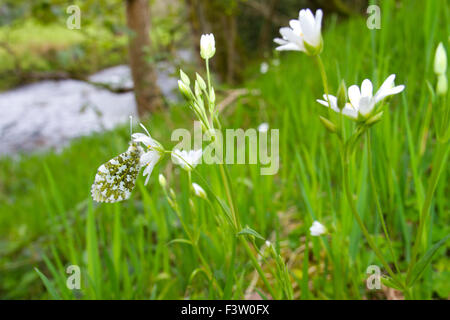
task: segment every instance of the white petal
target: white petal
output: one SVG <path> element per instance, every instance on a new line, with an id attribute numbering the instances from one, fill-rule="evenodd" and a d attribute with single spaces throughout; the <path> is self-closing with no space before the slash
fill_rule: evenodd
<path id="1" fill-rule="evenodd" d="M 289 43 L 287 40 L 279 38 L 275 38 L 274 41 L 276 43 L 280 45 L 284 45 Z"/>
<path id="2" fill-rule="evenodd" d="M 132 136 L 132 140 L 135 142 L 141 142 L 148 147 L 149 146 L 151 147 L 157 145 L 155 141 L 150 136 L 140 133 L 134 133 Z"/>
<path id="3" fill-rule="evenodd" d="M 375 95 L 377 101 L 379 101 L 383 98 L 380 99 L 379 97 L 382 96 L 386 97 L 386 92 L 394 87 L 394 81 L 396 76 L 395 74 L 391 74 L 383 83 Z"/>
<path id="4" fill-rule="evenodd" d="M 293 43 L 287 43 L 286 45 L 282 45 L 277 47 L 276 50 L 279 51 L 304 51 L 304 50 L 303 46 L 301 49 L 297 44 Z"/>
<path id="5" fill-rule="evenodd" d="M 348 88 L 348 96 L 350 101 L 352 105 L 355 109 L 359 109 L 359 103 L 361 96 L 360 90 L 358 86 L 357 85 L 353 85 Z"/>
<path id="6" fill-rule="evenodd" d="M 293 19 L 295 20 L 290 20 L 289 24 L 295 34 L 301 35 L 302 31 L 301 26 L 299 20 Z"/>
<path id="7" fill-rule="evenodd" d="M 372 83 L 369 79 L 365 79 L 362 83 L 361 88 L 361 96 L 364 97 L 369 97 L 371 98 L 373 94 L 373 87 Z"/>
<path id="8" fill-rule="evenodd" d="M 321 29 L 321 25 L 322 21 L 323 13 L 321 9 L 319 9 L 316 11 L 315 22 L 315 30 L 317 36 L 317 33 L 320 37 Z"/>
<path id="9" fill-rule="evenodd" d="M 343 114 L 352 118 L 356 119 L 358 116 L 358 111 L 355 109 L 353 107 L 350 103 L 346 103 L 346 104 L 342 111 Z"/>
<path id="10" fill-rule="evenodd" d="M 403 91 L 405 87 L 404 85 L 400 85 L 391 89 L 385 90 L 383 90 L 380 94 L 380 90 L 377 94 L 374 98 L 376 104 L 385 98 L 392 95 L 397 94 Z"/>
<path id="11" fill-rule="evenodd" d="M 362 96 L 360 100 L 359 105 L 358 111 L 364 116 L 370 113 L 372 110 L 375 104 L 373 103 L 374 99 L 373 101 L 370 97 L 364 96 Z"/>

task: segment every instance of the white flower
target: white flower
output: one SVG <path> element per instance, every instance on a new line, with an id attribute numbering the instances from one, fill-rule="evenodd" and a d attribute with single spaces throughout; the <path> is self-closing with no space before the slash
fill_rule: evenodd
<path id="1" fill-rule="evenodd" d="M 138 133 L 133 134 L 132 137 L 133 142 L 139 142 L 143 144 L 146 148 L 145 152 L 141 155 L 140 159 L 140 163 L 141 167 L 144 167 L 143 175 L 146 176 L 145 185 L 147 184 L 154 167 L 158 162 L 163 154 L 164 150 L 160 144 L 160 143 L 153 139 L 145 127 L 141 124 L 139 125 L 145 130 L 146 134 Z"/>
<path id="2" fill-rule="evenodd" d="M 199 185 L 198 184 L 193 182 L 192 185 L 194 192 L 196 196 L 202 198 L 202 199 L 206 199 L 207 197 L 205 190 Z"/>
<path id="3" fill-rule="evenodd" d="M 359 114 L 365 118 L 371 113 L 377 103 L 389 96 L 402 92 L 405 87 L 404 85 L 394 86 L 395 74 L 391 74 L 384 82 L 374 96 L 373 93 L 373 86 L 370 80 L 366 79 L 362 82 L 361 89 L 355 84 L 348 88 L 348 95 L 350 102 L 346 104 L 342 111 L 343 114 L 353 119 L 357 119 Z M 337 98 L 332 95 L 328 95 L 329 103 L 326 95 L 324 95 L 324 100 L 316 100 L 321 104 L 327 107 L 331 106 L 332 110 L 336 112 L 341 112 L 337 105 Z"/>
<path id="4" fill-rule="evenodd" d="M 325 233 L 326 232 L 326 228 L 319 222 L 318 221 L 314 221 L 312 225 L 309 230 L 310 230 L 311 237 L 312 236 L 319 236 Z"/>
<path id="5" fill-rule="evenodd" d="M 300 10 L 298 20 L 289 20 L 290 27 L 284 27 L 280 29 L 281 38 L 275 38 L 274 42 L 280 45 L 275 50 L 281 51 L 286 50 L 303 51 L 311 55 L 319 54 L 322 48 L 321 24 L 323 13 L 320 9 L 316 11 L 315 17 L 309 8 Z"/>
<path id="6" fill-rule="evenodd" d="M 260 66 L 260 73 L 262 74 L 266 74 L 268 72 L 269 68 L 269 64 L 266 62 L 262 62 Z"/>
<path id="7" fill-rule="evenodd" d="M 215 41 L 214 36 L 211 32 L 211 34 L 205 34 L 201 36 L 200 45 L 200 54 L 203 59 L 209 59 L 213 57 L 215 53 L 216 49 L 215 48 Z"/>
<path id="8" fill-rule="evenodd" d="M 434 72 L 438 75 L 444 74 L 446 73 L 447 65 L 447 58 L 445 49 L 441 41 L 438 46 L 436 50 L 434 62 Z"/>
<path id="9" fill-rule="evenodd" d="M 265 122 L 263 123 L 261 123 L 258 127 L 258 131 L 262 133 L 263 133 L 267 132 L 269 128 L 269 124 Z"/>
<path id="10" fill-rule="evenodd" d="M 177 150 L 173 150 L 172 155 L 172 161 L 173 163 L 181 166 L 184 170 L 189 171 L 196 167 L 199 162 L 200 162 L 202 155 L 202 149 L 188 151 L 176 149 Z"/>

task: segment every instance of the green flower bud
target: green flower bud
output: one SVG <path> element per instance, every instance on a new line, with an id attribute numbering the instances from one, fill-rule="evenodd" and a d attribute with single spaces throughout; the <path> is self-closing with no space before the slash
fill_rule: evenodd
<path id="1" fill-rule="evenodd" d="M 347 102 L 347 91 L 346 87 L 345 82 L 346 81 L 342 80 L 337 93 L 337 105 L 340 110 L 344 109 L 345 106 Z"/>
<path id="2" fill-rule="evenodd" d="M 337 128 L 336 125 L 329 120 L 321 116 L 319 116 L 319 118 L 322 123 L 325 127 L 326 129 L 332 133 L 336 133 L 337 132 Z"/>
<path id="3" fill-rule="evenodd" d="M 197 73 L 196 74 L 196 78 L 199 85 L 202 90 L 206 90 L 206 84 L 203 78 Z"/>
<path id="4" fill-rule="evenodd" d="M 202 92 L 198 81 L 197 80 L 195 81 L 194 90 L 195 94 L 197 98 L 200 98 L 202 94 Z"/>
<path id="5" fill-rule="evenodd" d="M 180 77 L 182 82 L 187 86 L 191 85 L 190 84 L 190 80 L 188 76 L 180 69 Z"/>
<path id="6" fill-rule="evenodd" d="M 215 93 L 215 91 L 213 87 L 212 86 L 209 94 L 209 95 L 211 103 L 215 103 L 216 98 Z"/>
<path id="7" fill-rule="evenodd" d="M 165 175 L 159 174 L 159 182 L 162 188 L 165 188 L 167 184 L 167 182 L 164 176 Z"/>
<path id="8" fill-rule="evenodd" d="M 179 80 L 178 81 L 178 85 L 180 92 L 184 95 L 187 100 L 192 100 L 193 96 L 193 94 L 189 86 L 186 85 L 183 81 Z"/>

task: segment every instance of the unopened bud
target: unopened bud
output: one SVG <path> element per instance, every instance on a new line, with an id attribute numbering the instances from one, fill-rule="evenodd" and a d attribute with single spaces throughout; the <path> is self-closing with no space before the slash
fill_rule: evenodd
<path id="1" fill-rule="evenodd" d="M 192 96 L 193 96 L 191 89 L 183 82 L 184 81 L 178 80 L 178 86 L 180 91 L 184 96 L 187 100 L 192 100 Z"/>
<path id="2" fill-rule="evenodd" d="M 436 50 L 434 62 L 434 71 L 437 75 L 441 75 L 446 73 L 447 65 L 447 58 L 445 49 L 442 43 L 439 43 L 439 44 Z"/>
<path id="3" fill-rule="evenodd" d="M 329 120 L 321 116 L 319 116 L 319 118 L 322 123 L 325 127 L 326 129 L 332 133 L 336 133 L 337 132 L 337 128 L 336 125 Z"/>
<path id="4" fill-rule="evenodd" d="M 345 106 L 347 102 L 347 91 L 346 87 L 345 82 L 346 81 L 342 80 L 337 93 L 337 105 L 340 110 L 344 109 Z"/>
<path id="5" fill-rule="evenodd" d="M 437 95 L 445 96 L 447 94 L 448 88 L 448 81 L 446 75 L 447 74 L 441 74 L 440 76 L 439 74 L 436 91 Z"/>
<path id="6" fill-rule="evenodd" d="M 167 182 L 164 176 L 165 175 L 159 174 L 159 183 L 163 189 L 164 188 L 165 188 L 167 184 Z"/>
<path id="7" fill-rule="evenodd" d="M 206 84 L 203 78 L 197 73 L 196 74 L 196 78 L 199 85 L 202 90 L 206 90 Z"/>
<path id="8" fill-rule="evenodd" d="M 190 80 L 188 76 L 180 69 L 180 77 L 182 82 L 187 86 L 191 85 L 190 84 Z"/>

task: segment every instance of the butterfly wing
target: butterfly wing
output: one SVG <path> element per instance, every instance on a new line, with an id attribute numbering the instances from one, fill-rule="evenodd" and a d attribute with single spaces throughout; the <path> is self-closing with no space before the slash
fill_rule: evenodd
<path id="1" fill-rule="evenodd" d="M 112 203 L 128 199 L 131 195 L 131 191 L 134 189 L 136 180 L 140 169 L 139 161 L 142 153 L 142 148 L 135 143 L 131 143 L 127 151 L 110 160 L 99 167 L 93 184 L 91 189 L 91 193 L 94 200 L 98 202 L 108 202 Z"/>

